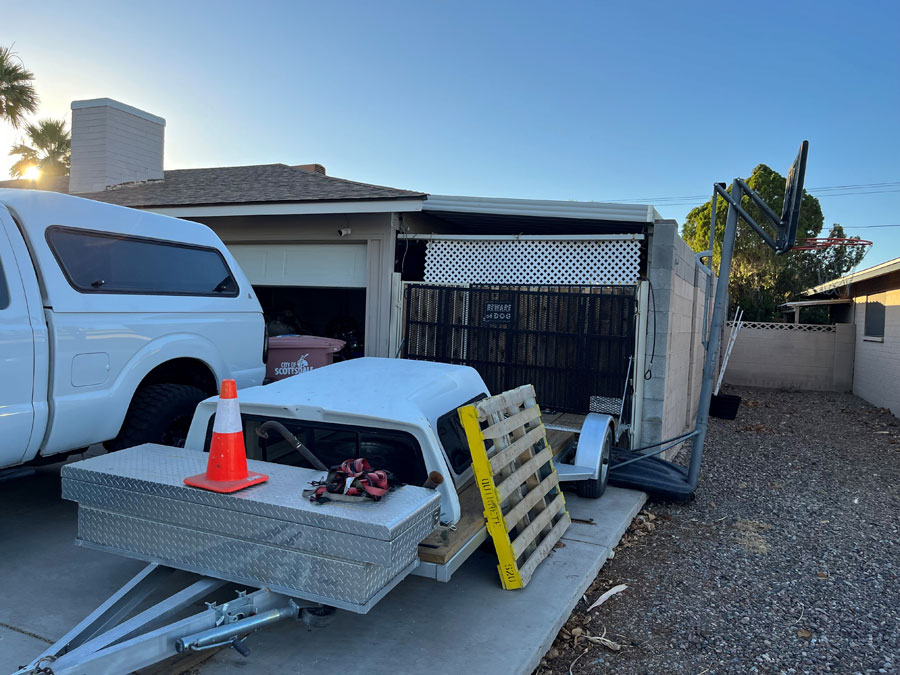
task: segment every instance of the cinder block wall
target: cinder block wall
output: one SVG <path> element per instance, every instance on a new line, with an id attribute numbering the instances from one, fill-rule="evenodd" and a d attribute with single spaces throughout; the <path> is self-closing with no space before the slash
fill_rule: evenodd
<path id="1" fill-rule="evenodd" d="M 745 327 L 739 333 L 724 376 L 724 382 L 729 384 L 773 388 L 818 391 L 850 391 L 853 385 L 855 327 L 851 324 L 836 324 L 832 332 L 817 332 L 786 327 L 782 324 L 759 324 L 764 327 Z M 723 337 L 723 355 L 726 342 Z M 725 339 L 729 331 L 726 327 Z"/>
<path id="2" fill-rule="evenodd" d="M 885 305 L 884 337 L 882 342 L 872 341 L 864 339 L 866 296 L 858 297 L 855 302 L 855 366 L 853 376 L 853 392 L 876 406 L 889 408 L 894 415 L 900 416 L 900 290 L 892 290 L 868 297 Z"/>
<path id="3" fill-rule="evenodd" d="M 659 221 L 654 224 L 648 255 L 648 275 L 652 288 L 651 312 L 648 328 L 648 365 L 655 332 L 656 346 L 650 370 L 653 376 L 645 383 L 641 443 L 645 445 L 675 436 L 693 427 L 700 389 L 705 351 L 701 343 L 704 305 L 706 294 L 706 277 L 698 268 L 693 250 L 680 238 L 676 221 Z"/>

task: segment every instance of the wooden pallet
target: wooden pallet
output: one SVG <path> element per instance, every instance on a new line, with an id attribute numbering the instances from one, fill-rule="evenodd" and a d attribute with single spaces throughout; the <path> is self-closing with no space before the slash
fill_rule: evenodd
<path id="1" fill-rule="evenodd" d="M 493 539 L 499 562 L 498 569 L 504 589 L 513 589 L 526 587 L 538 565 L 551 551 L 571 523 L 552 458 L 552 451 L 547 439 L 532 385 L 526 385 L 458 409 L 466 433 L 473 459 L 473 468 L 482 499 L 488 531 Z"/>

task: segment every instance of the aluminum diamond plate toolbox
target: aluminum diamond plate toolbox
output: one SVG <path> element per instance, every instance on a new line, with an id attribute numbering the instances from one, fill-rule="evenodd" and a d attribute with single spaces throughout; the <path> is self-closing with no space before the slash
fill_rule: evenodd
<path id="1" fill-rule="evenodd" d="M 441 498 L 435 491 L 411 486 L 399 487 L 378 502 L 313 504 L 300 493 L 323 472 L 250 460 L 249 469 L 269 475 L 269 481 L 232 494 L 214 493 L 183 485 L 184 477 L 205 471 L 206 453 L 149 444 L 63 466 L 62 496 L 79 503 L 78 544 L 242 583 L 272 588 L 286 594 L 363 613 L 417 565 L 417 545 L 438 525 Z"/>

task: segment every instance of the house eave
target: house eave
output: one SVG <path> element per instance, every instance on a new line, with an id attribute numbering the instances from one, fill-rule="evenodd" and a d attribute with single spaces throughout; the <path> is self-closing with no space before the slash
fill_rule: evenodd
<path id="1" fill-rule="evenodd" d="M 423 198 L 357 200 L 259 203 L 241 204 L 173 206 L 160 207 L 154 206 L 138 206 L 134 208 L 181 218 L 200 217 L 235 216 L 298 215 L 364 213 L 418 212 L 422 210 Z"/>
<path id="2" fill-rule="evenodd" d="M 532 200 L 443 195 L 429 195 L 421 209 L 427 212 L 444 212 L 574 219 L 642 223 L 652 223 L 662 218 L 653 206 L 647 205 L 565 201 L 555 200 Z"/>
<path id="3" fill-rule="evenodd" d="M 900 271 L 900 258 L 896 258 L 880 264 L 840 278 L 825 283 L 803 291 L 800 295 L 809 297 L 837 289 L 844 288 L 856 283 L 895 272 Z"/>

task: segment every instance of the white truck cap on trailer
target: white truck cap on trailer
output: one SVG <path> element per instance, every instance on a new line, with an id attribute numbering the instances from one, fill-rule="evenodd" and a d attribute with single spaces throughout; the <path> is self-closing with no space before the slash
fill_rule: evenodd
<path id="1" fill-rule="evenodd" d="M 328 417 L 340 415 L 394 423 L 399 422 L 420 425 L 423 419 L 435 424 L 438 417 L 459 406 L 480 393 L 488 394 L 486 386 L 477 371 L 470 367 L 433 362 L 388 358 L 367 357 L 340 362 L 306 372 L 266 385 L 244 389 L 239 392 L 240 405 L 258 405 L 290 408 L 299 418 L 324 420 Z M 215 406 L 215 398 L 200 404 Z"/>
<path id="2" fill-rule="evenodd" d="M 406 431 L 413 435 L 419 443 L 427 471 L 439 471 L 446 479 L 437 489 L 442 495 L 442 522 L 455 523 L 461 514 L 455 486 L 467 482 L 472 472 L 470 467 L 455 477 L 446 474 L 451 466 L 436 431 L 439 417 L 473 400 L 490 394 L 477 371 L 470 367 L 432 362 L 385 358 L 367 357 L 337 363 L 290 377 L 270 384 L 239 390 L 238 397 L 242 413 L 280 419 L 291 419 Z M 215 413 L 217 400 L 214 396 L 200 403 L 194 416 L 185 447 L 198 450 L 204 450 L 211 416 Z M 434 451 L 443 453 L 441 457 L 433 456 Z"/>

